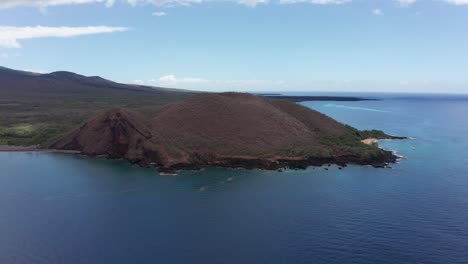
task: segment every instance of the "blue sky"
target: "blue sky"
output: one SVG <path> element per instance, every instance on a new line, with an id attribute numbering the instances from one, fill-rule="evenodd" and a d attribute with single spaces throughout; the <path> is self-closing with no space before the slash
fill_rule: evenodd
<path id="1" fill-rule="evenodd" d="M 0 5 L 0 66 L 43 72 L 67 70 L 87 75 L 97 75 L 120 82 L 217 91 L 231 90 L 242 91 L 356 91 L 468 93 L 468 0 L 421 0 L 417 1 L 377 0 L 277 0 L 210 1 L 200 0 L 1 0 Z"/>

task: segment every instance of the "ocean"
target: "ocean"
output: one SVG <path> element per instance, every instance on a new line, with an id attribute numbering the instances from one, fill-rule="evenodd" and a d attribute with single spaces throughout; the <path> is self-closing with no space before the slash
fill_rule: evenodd
<path id="1" fill-rule="evenodd" d="M 453 96 L 383 94 L 364 95 L 384 100 L 353 102 L 302 102 L 305 106 L 318 110 L 340 121 L 360 129 L 381 129 L 390 134 L 413 137 L 409 140 L 382 141 L 378 144 L 405 157 L 390 169 L 379 169 L 361 166 L 349 166 L 340 171 L 335 165 L 326 170 L 322 167 L 299 170 L 272 171 L 210 168 L 196 172 L 183 172 L 175 176 L 160 175 L 153 169 L 137 167 L 123 161 L 64 154 L 29 152 L 0 152 L 0 264 L 16 263 L 59 264 L 78 263 L 88 264 L 101 263 L 242 263 L 393 264 L 404 263 L 445 264 L 468 263 L 468 97 Z"/>

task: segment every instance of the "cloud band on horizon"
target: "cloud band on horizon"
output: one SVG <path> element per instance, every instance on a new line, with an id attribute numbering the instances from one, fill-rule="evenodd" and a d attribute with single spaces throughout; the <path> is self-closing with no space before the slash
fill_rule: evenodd
<path id="1" fill-rule="evenodd" d="M 25 27 L 4 26 L 0 26 L 0 48 L 21 48 L 20 40 L 28 39 L 56 37 L 61 38 L 65 38 L 86 35 L 90 35 L 106 33 L 121 32 L 129 30 L 129 28 L 125 27 L 94 26 L 80 27 L 47 27 L 43 26 Z"/>
<path id="2" fill-rule="evenodd" d="M 50 6 L 71 5 L 101 3 L 108 7 L 112 6 L 117 2 L 122 2 L 134 6 L 145 4 L 151 4 L 159 6 L 185 6 L 207 2 L 213 2 L 217 1 L 222 2 L 233 2 L 250 7 L 254 7 L 260 4 L 267 4 L 271 3 L 284 4 L 293 4 L 304 3 L 322 5 L 332 4 L 337 5 L 348 3 L 354 0 L 2 0 L 0 3 L 0 9 L 12 8 L 22 6 L 29 6 L 41 8 L 45 8 Z M 393 0 L 401 6 L 407 7 L 419 1 L 417 0 Z M 468 5 L 468 0 L 438 0 L 454 5 Z"/>

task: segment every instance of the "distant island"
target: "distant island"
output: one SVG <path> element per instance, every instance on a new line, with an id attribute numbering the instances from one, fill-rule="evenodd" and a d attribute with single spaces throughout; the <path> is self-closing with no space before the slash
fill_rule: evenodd
<path id="1" fill-rule="evenodd" d="M 299 96 L 291 96 L 279 94 L 257 94 L 258 96 L 271 98 L 287 100 L 293 102 L 315 101 L 378 101 L 378 99 L 370 98 L 355 97 L 345 96 L 303 96 L 297 95 Z"/>
<path id="2" fill-rule="evenodd" d="M 95 156 L 124 159 L 143 166 L 154 166 L 165 172 L 214 166 L 270 169 L 289 168 L 305 168 L 312 165 L 335 164 L 343 166 L 349 163 L 382 167 L 398 159 L 392 152 L 380 149 L 374 142 L 379 139 L 399 138 L 387 135 L 381 131 L 361 131 L 336 121 L 325 115 L 295 103 L 304 100 L 324 100 L 355 101 L 372 99 L 349 97 L 327 97 L 319 96 L 295 97 L 273 94 L 258 96 L 242 93 L 204 93 L 192 91 L 116 83 L 97 76 L 88 77 L 65 71 L 42 74 L 14 70 L 0 67 L 0 151 L 24 151 L 39 150 L 72 152 Z"/>

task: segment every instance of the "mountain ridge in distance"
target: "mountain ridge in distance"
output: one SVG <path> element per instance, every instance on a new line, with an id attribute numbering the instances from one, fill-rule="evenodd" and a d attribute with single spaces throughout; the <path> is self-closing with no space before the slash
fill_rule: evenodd
<path id="1" fill-rule="evenodd" d="M 21 71 L 0 67 L 0 145 L 19 145 L 23 146 L 38 145 L 45 146 L 58 137 L 78 126 L 98 113 L 119 107 L 132 108 L 156 108 L 168 103 L 177 102 L 197 93 L 196 91 L 190 91 L 137 85 L 121 84 L 96 76 L 89 77 L 70 72 L 60 71 L 44 74 Z"/>

